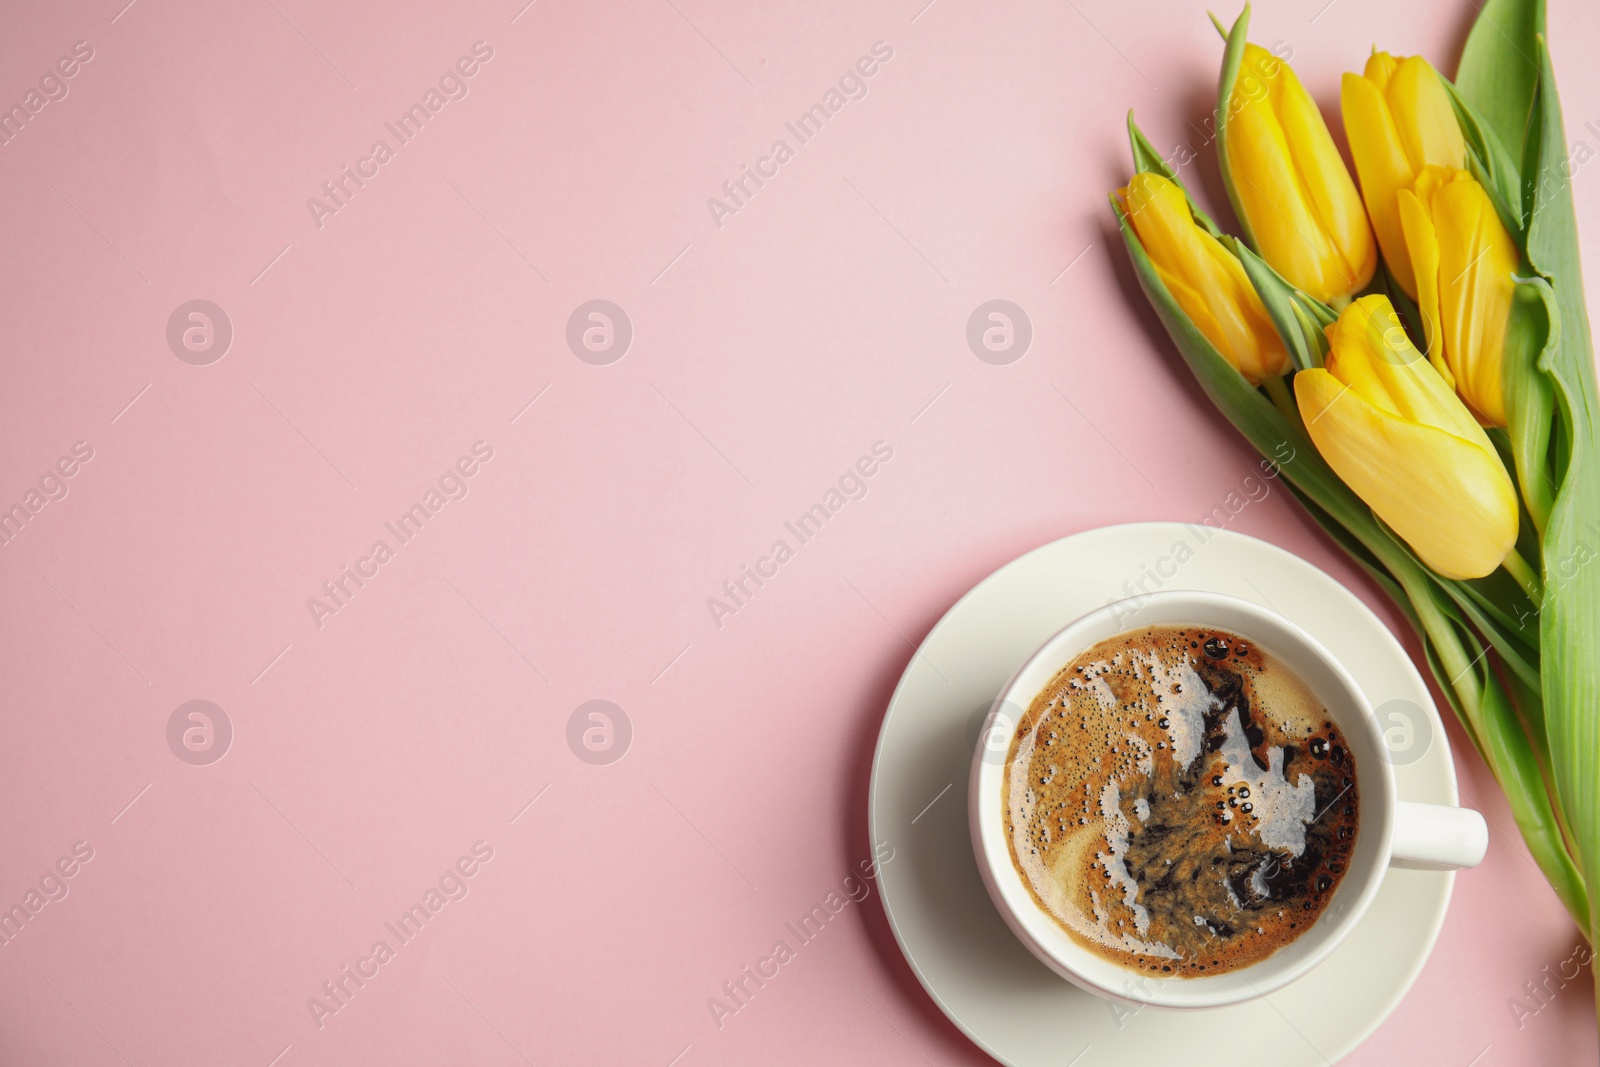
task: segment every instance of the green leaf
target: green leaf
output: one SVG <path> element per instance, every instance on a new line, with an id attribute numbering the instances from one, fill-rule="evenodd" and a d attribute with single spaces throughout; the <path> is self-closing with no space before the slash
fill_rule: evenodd
<path id="1" fill-rule="evenodd" d="M 1136 124 L 1133 110 L 1130 109 L 1127 116 L 1127 126 L 1134 162 L 1135 173 L 1156 173 L 1174 182 L 1178 181 L 1176 172 L 1172 170 Z"/>
<path id="2" fill-rule="evenodd" d="M 1586 882 L 1567 847 L 1562 824 L 1540 768 L 1539 758 L 1520 717 L 1494 672 L 1487 651 L 1479 646 L 1467 622 L 1443 590 L 1429 582 L 1415 583 L 1402 576 L 1402 582 L 1423 625 L 1424 640 L 1430 644 L 1429 661 L 1447 692 L 1453 690 L 1453 704 L 1506 796 L 1516 822 L 1529 851 L 1571 914 L 1587 929 L 1588 901 Z M 1459 663 L 1469 649 L 1473 654 L 1471 661 Z"/>
<path id="3" fill-rule="evenodd" d="M 1536 668 L 1539 656 L 1538 633 L 1538 607 L 1530 601 L 1525 592 L 1512 576 L 1502 568 L 1482 578 L 1460 581 L 1441 579 L 1443 583 L 1456 589 L 1452 596 L 1469 599 L 1502 630 L 1507 640 L 1514 643 Z"/>
<path id="4" fill-rule="evenodd" d="M 1519 489 L 1536 530 L 1542 535 L 1548 524 L 1556 487 L 1555 474 L 1550 464 L 1551 431 L 1555 418 L 1555 391 L 1552 381 L 1540 367 L 1541 361 L 1555 354 L 1560 342 L 1560 312 L 1553 289 L 1543 278 L 1520 280 L 1515 290 L 1503 347 L 1502 386 L 1508 417 L 1508 431 Z"/>
<path id="5" fill-rule="evenodd" d="M 1529 627 L 1538 616 L 1519 585 L 1505 570 L 1498 569 L 1487 577 L 1465 581 L 1444 578 L 1427 567 L 1403 539 L 1380 519 L 1375 520 L 1393 542 L 1389 565 L 1405 581 L 1412 575 L 1424 576 L 1431 587 L 1429 595 L 1451 603 L 1447 613 L 1462 629 L 1468 643 L 1477 648 L 1479 635 L 1487 639 L 1504 664 L 1528 686 L 1537 689 L 1540 685 L 1539 651 L 1534 639 L 1529 636 Z M 1440 675 L 1440 686 L 1453 685 L 1452 677 Z M 1402 557 L 1410 566 L 1398 567 L 1394 561 Z"/>
<path id="6" fill-rule="evenodd" d="M 1523 43 L 1537 55 L 1540 77 L 1526 154 L 1535 166 L 1524 168 L 1524 184 L 1533 200 L 1526 249 L 1530 264 L 1550 282 L 1559 316 L 1559 338 L 1539 359 L 1554 389 L 1557 420 L 1552 437 L 1551 468 L 1559 485 L 1544 535 L 1545 600 L 1541 617 L 1545 719 L 1555 785 L 1583 872 L 1592 887 L 1600 880 L 1600 705 L 1600 561 L 1595 557 L 1600 530 L 1600 426 L 1591 337 L 1583 295 L 1575 216 L 1569 182 L 1542 180 L 1547 173 L 1567 173 L 1566 141 L 1557 89 L 1543 34 L 1542 6 L 1534 30 Z M 1600 911 L 1589 915 L 1590 936 L 1600 929 Z"/>
<path id="7" fill-rule="evenodd" d="M 1473 27 L 1466 42 L 1455 82 L 1465 100 L 1479 113 L 1507 150 L 1520 159 L 1541 72 L 1533 40 L 1544 28 L 1544 0 L 1483 0 Z"/>
<path id="8" fill-rule="evenodd" d="M 1299 489 L 1292 482 L 1287 484 L 1292 494 L 1332 539 L 1341 547 L 1375 580 L 1407 617 L 1417 631 L 1421 632 L 1420 623 L 1402 588 L 1382 561 L 1346 528 L 1321 507 L 1314 499 Z"/>
<path id="9" fill-rule="evenodd" d="M 1469 154 L 1469 168 L 1478 182 L 1489 194 L 1504 227 L 1521 244 L 1525 232 L 1523 190 L 1518 162 L 1488 122 L 1463 95 L 1457 86 L 1441 75 L 1440 80 L 1446 90 L 1456 114 Z"/>
<path id="10" fill-rule="evenodd" d="M 1309 353 L 1312 367 L 1323 367 L 1330 346 L 1325 331 L 1330 322 L 1324 322 L 1318 308 L 1327 310 L 1325 305 L 1307 296 L 1303 300 L 1297 298 L 1293 303 L 1293 310 L 1301 331 L 1312 343 Z"/>
<path id="11" fill-rule="evenodd" d="M 1224 234 L 1192 198 L 1174 170 L 1170 168 L 1135 122 L 1133 112 L 1130 108 L 1127 119 L 1127 126 L 1134 163 L 1135 173 L 1154 173 L 1166 178 L 1183 191 L 1191 213 L 1195 219 L 1212 237 L 1220 239 Z"/>
<path id="12" fill-rule="evenodd" d="M 1326 339 L 1308 312 L 1302 309 L 1302 300 L 1320 304 L 1294 288 L 1263 260 L 1241 242 L 1230 236 L 1222 236 L 1221 241 L 1240 261 L 1248 278 L 1255 288 L 1287 349 L 1296 370 L 1321 366 L 1327 349 Z"/>
<path id="13" fill-rule="evenodd" d="M 1484 717 L 1518 746 L 1522 757 L 1513 763 L 1496 766 L 1492 760 L 1490 764 L 1508 799 L 1514 818 L 1525 843 L 1573 919 L 1586 929 L 1590 918 L 1590 906 L 1585 879 L 1568 848 L 1562 820 L 1558 817 L 1536 755 L 1528 747 L 1528 740 L 1519 717 L 1505 692 L 1485 664 L 1481 667 L 1484 684 Z"/>
<path id="14" fill-rule="evenodd" d="M 1228 163 L 1228 120 L 1232 113 L 1231 101 L 1243 59 L 1247 38 L 1251 7 L 1247 4 L 1227 35 L 1226 44 L 1219 80 L 1218 99 L 1215 115 L 1217 153 L 1224 184 L 1245 239 L 1252 248 L 1259 247 L 1241 204 Z"/>
<path id="15" fill-rule="evenodd" d="M 1325 329 L 1337 322 L 1338 314 L 1331 306 L 1320 301 L 1296 289 L 1296 301 L 1301 311 L 1310 317 L 1316 330 L 1326 346 Z"/>
<path id="16" fill-rule="evenodd" d="M 1458 582 L 1446 582 L 1441 585 L 1451 597 L 1457 608 L 1471 623 L 1476 632 L 1487 638 L 1502 662 L 1530 689 L 1537 691 L 1540 686 L 1539 656 L 1536 650 L 1531 652 L 1519 642 L 1517 629 L 1503 625 L 1490 613 L 1488 604 L 1473 593 L 1470 587 Z M 1534 740 L 1542 742 L 1542 737 Z"/>
<path id="17" fill-rule="evenodd" d="M 1548 741 L 1544 723 L 1543 700 L 1540 691 L 1525 686 L 1517 676 L 1513 674 L 1506 677 L 1506 688 L 1524 724 L 1525 730 L 1533 741 L 1541 773 L 1545 781 L 1547 794 L 1554 798 L 1555 788 L 1549 761 Z M 1558 822 L 1562 824 L 1565 837 L 1565 823 L 1558 804 L 1553 807 Z M 1573 855 L 1570 839 L 1566 839 L 1568 855 Z"/>

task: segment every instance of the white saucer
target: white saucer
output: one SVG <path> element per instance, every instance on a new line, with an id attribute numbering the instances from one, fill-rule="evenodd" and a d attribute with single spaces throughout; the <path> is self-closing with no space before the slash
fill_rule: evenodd
<path id="1" fill-rule="evenodd" d="M 941 1010 L 985 1051 L 1010 1067 L 1167 1063 L 1211 1045 L 1219 1062 L 1323 1066 L 1346 1055 L 1375 1030 L 1406 994 L 1432 949 L 1445 915 L 1454 878 L 1448 873 L 1391 869 L 1368 913 L 1343 945 L 1306 977 L 1261 1000 L 1225 1008 L 1181 1013 L 1113 1007 L 1055 976 L 1016 940 L 994 909 L 977 872 L 968 830 L 966 787 L 971 757 L 988 706 L 1017 666 L 1059 628 L 1088 611 L 1130 594 L 1123 583 L 1145 581 L 1143 592 L 1184 588 L 1231 594 L 1270 607 L 1307 629 L 1346 665 L 1382 717 L 1385 707 L 1417 709 L 1416 736 L 1430 738 L 1426 748 L 1395 758 L 1398 795 L 1404 800 L 1452 804 L 1458 799 L 1448 741 L 1424 682 L 1388 629 L 1350 591 L 1306 561 L 1259 540 L 1210 528 L 1167 522 L 1099 528 L 1046 545 L 1002 567 L 965 595 L 932 630 L 906 669 L 887 710 L 874 761 L 869 802 L 870 837 L 894 846 L 894 859 L 880 868 L 879 887 L 890 924 L 911 967 Z"/>

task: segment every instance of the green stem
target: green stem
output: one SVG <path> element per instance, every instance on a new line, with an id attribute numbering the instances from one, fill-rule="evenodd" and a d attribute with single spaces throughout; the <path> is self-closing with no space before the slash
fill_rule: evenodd
<path id="1" fill-rule="evenodd" d="M 1475 737 L 1482 739 L 1481 690 L 1471 670 L 1476 660 L 1469 658 L 1459 639 L 1458 632 L 1447 616 L 1441 611 L 1430 590 L 1424 584 L 1410 580 L 1404 572 L 1397 576 L 1415 608 L 1426 634 L 1433 643 L 1441 663 L 1450 676 L 1447 683 L 1455 692 L 1463 707 L 1468 710 L 1468 725 Z"/>
<path id="2" fill-rule="evenodd" d="M 1553 809 L 1566 851 L 1575 857 L 1578 853 L 1577 843 L 1565 813 L 1559 803 L 1555 803 L 1557 795 L 1553 770 L 1550 763 L 1548 740 L 1542 732 L 1535 734 L 1530 727 L 1529 732 L 1534 741 L 1534 753 L 1549 796 L 1553 802 Z M 1508 693 L 1526 725 L 1530 719 L 1543 717 L 1542 696 L 1529 688 L 1521 685 L 1514 679 L 1507 685 Z"/>
<path id="3" fill-rule="evenodd" d="M 1431 576 L 1390 542 L 1385 546 L 1373 540 L 1367 542 L 1401 585 L 1424 632 L 1448 678 L 1439 680 L 1454 692 L 1463 723 L 1504 792 L 1529 851 L 1567 909 L 1584 930 L 1589 929 L 1589 899 L 1585 880 L 1578 868 L 1535 751 L 1505 691 L 1491 671 L 1484 669 L 1482 683 L 1474 670 L 1489 651 L 1486 647 L 1473 657 L 1462 643 L 1463 632 L 1440 605 L 1442 595 Z"/>
<path id="4" fill-rule="evenodd" d="M 1542 583 L 1538 575 L 1514 547 L 1508 553 L 1502 564 L 1506 571 L 1517 581 L 1536 609 L 1542 609 L 1543 603 Z"/>

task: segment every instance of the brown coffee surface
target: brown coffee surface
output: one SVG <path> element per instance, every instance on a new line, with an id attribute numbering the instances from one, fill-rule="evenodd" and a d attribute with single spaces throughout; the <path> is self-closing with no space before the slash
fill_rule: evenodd
<path id="1" fill-rule="evenodd" d="M 1119 635 L 1089 649 L 1056 675 L 1034 699 L 1014 734 L 1002 784 L 1007 836 L 1014 865 L 1038 903 L 1080 944 L 1121 965 L 1167 977 L 1200 977 L 1242 968 L 1267 957 L 1312 925 L 1338 887 L 1355 844 L 1359 803 L 1354 764 L 1325 710 L 1302 680 L 1283 663 L 1234 633 L 1194 627 L 1155 627 Z"/>

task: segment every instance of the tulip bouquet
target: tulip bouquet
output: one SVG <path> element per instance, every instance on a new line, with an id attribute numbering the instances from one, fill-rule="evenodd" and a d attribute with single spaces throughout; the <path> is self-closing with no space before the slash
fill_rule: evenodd
<path id="1" fill-rule="evenodd" d="M 1249 8 L 1227 32 L 1215 120 L 1219 165 L 1243 238 L 1224 233 L 1190 197 L 1176 174 L 1129 119 L 1135 174 L 1111 201 L 1141 286 L 1205 392 L 1264 457 L 1271 457 L 1303 506 L 1394 600 L 1418 631 L 1431 671 L 1508 798 L 1527 847 L 1592 945 L 1600 925 L 1600 567 L 1600 407 L 1581 279 L 1563 121 L 1544 35 L 1544 0 L 1485 0 L 1453 83 L 1422 58 L 1373 53 L 1361 74 L 1345 74 L 1339 103 L 1356 176 L 1349 172 L 1317 106 L 1285 61 L 1247 41 Z"/>

